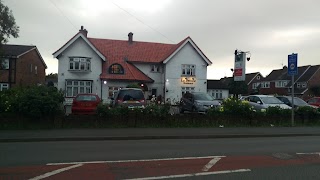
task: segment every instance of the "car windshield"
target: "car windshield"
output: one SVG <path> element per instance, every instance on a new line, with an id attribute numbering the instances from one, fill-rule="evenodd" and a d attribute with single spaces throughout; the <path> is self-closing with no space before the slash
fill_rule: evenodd
<path id="1" fill-rule="evenodd" d="M 194 93 L 193 96 L 194 94 L 194 99 L 197 100 L 209 101 L 213 101 L 215 99 L 213 97 L 208 94 L 204 93 Z"/>
<path id="2" fill-rule="evenodd" d="M 294 105 L 304 105 L 302 106 L 308 105 L 306 102 L 299 98 L 295 97 L 294 100 Z M 288 99 L 290 102 L 291 103 L 292 103 L 292 99 L 290 96 Z"/>
<path id="3" fill-rule="evenodd" d="M 123 101 L 132 100 L 140 100 L 144 99 L 144 96 L 141 90 L 137 90 L 132 89 L 128 90 L 120 90 L 119 92 L 118 99 L 122 99 Z"/>
<path id="4" fill-rule="evenodd" d="M 284 104 L 284 103 L 275 97 L 260 97 L 263 102 L 263 103 L 268 104 Z"/>
<path id="5" fill-rule="evenodd" d="M 78 97 L 77 95 L 76 101 L 97 101 L 97 100 L 96 96 L 92 95 L 79 95 Z"/>

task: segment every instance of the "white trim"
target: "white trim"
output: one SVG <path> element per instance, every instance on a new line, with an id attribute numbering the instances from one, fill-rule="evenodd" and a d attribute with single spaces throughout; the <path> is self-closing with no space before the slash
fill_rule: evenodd
<path id="1" fill-rule="evenodd" d="M 315 72 L 310 78 L 310 80 L 309 78 L 306 82 L 310 81 L 313 77 L 314 75 L 315 77 L 316 73 L 320 70 L 320 66 Z M 316 64 L 315 66 L 317 66 Z"/>
<path id="2" fill-rule="evenodd" d="M 255 78 L 252 78 L 250 82 L 249 81 L 247 85 L 248 85 L 258 76 L 256 75 L 260 75 L 259 81 L 261 79 L 261 75 L 259 71 L 254 77 Z"/>
<path id="3" fill-rule="evenodd" d="M 28 53 L 29 52 L 30 52 L 35 49 L 37 48 L 35 47 L 31 49 L 22 53 L 23 54 L 18 55 L 17 58 L 19 58 L 24 55 Z"/>
<path id="4" fill-rule="evenodd" d="M 165 64 L 170 60 L 188 43 L 190 43 L 193 47 L 198 53 L 207 64 L 207 65 L 211 65 L 212 63 L 209 59 L 205 57 L 205 56 L 200 50 L 192 41 L 189 37 L 186 41 L 185 39 L 185 42 L 177 49 L 167 58 L 162 62 Z"/>
<path id="5" fill-rule="evenodd" d="M 106 61 L 106 57 L 101 54 L 92 44 L 82 33 L 80 33 L 74 37 L 66 44 L 64 46 L 54 53 L 53 54 L 54 58 L 56 58 L 71 45 L 80 37 L 94 50 L 99 57 L 105 61 Z"/>
<path id="6" fill-rule="evenodd" d="M 46 70 L 47 68 L 47 66 L 39 51 L 38 50 L 38 49 L 35 45 L 35 47 L 17 56 L 17 58 L 19 58 L 24 55 L 32 51 L 32 50 L 36 50 L 36 51 L 40 58 Z"/>

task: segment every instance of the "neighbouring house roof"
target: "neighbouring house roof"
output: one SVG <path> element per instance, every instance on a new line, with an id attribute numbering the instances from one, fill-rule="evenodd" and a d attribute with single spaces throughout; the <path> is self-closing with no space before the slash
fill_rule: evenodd
<path id="1" fill-rule="evenodd" d="M 288 69 L 287 68 L 285 65 L 282 69 L 278 69 L 274 70 L 265 78 L 264 79 L 263 81 L 271 81 L 284 80 L 288 80 L 290 81 L 292 77 L 287 74 Z M 306 70 L 311 66 L 300 66 L 302 67 L 298 67 L 298 74 L 294 76 L 294 79 L 297 80 L 300 76 L 306 72 Z"/>
<path id="2" fill-rule="evenodd" d="M 207 89 L 228 89 L 228 84 L 225 83 L 220 80 L 207 80 Z"/>
<path id="3" fill-rule="evenodd" d="M 256 72 L 247 74 L 246 73 L 246 77 L 245 81 L 248 86 L 258 75 L 259 75 L 261 79 L 260 79 L 261 81 L 263 77 L 260 72 Z"/>
<path id="4" fill-rule="evenodd" d="M 14 45 L 6 44 L 2 44 L 0 47 L 0 56 L 3 57 L 19 58 L 25 54 L 33 50 L 37 50 L 36 51 L 45 67 L 46 69 L 47 67 L 47 66 L 41 55 L 36 46 L 20 45 Z"/>
<path id="5" fill-rule="evenodd" d="M 131 63 L 155 63 L 159 64 L 168 62 L 182 47 L 188 43 L 190 43 L 208 65 L 213 64 L 203 53 L 200 49 L 193 41 L 189 36 L 177 44 L 170 44 L 150 42 L 144 42 L 136 41 L 128 42 L 128 40 L 118 40 L 110 39 L 92 38 L 88 37 L 80 31 L 74 36 L 68 42 L 55 52 L 53 54 L 55 58 L 57 57 L 67 48 L 75 41 L 79 38 L 81 38 L 106 62 L 103 65 L 103 71 L 100 77 L 101 79 L 118 80 L 129 80 L 136 81 L 153 82 L 153 80 L 141 71 L 135 66 Z M 109 74 L 108 69 L 112 64 L 119 64 L 123 67 L 125 74 Z"/>
<path id="6" fill-rule="evenodd" d="M 320 65 L 314 65 L 316 66 L 311 66 L 298 80 L 298 82 L 305 82 L 309 81 L 316 72 L 320 70 Z"/>

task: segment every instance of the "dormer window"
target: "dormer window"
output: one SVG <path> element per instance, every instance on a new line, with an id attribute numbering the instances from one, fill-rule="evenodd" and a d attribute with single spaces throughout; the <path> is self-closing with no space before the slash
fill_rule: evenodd
<path id="1" fill-rule="evenodd" d="M 109 68 L 109 74 L 124 74 L 124 70 L 122 66 L 119 64 L 112 64 Z"/>

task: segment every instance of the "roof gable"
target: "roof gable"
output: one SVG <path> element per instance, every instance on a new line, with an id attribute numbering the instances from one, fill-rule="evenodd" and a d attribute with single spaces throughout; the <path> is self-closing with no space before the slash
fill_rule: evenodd
<path id="1" fill-rule="evenodd" d="M 96 52 L 99 57 L 105 61 L 106 61 L 106 57 L 89 41 L 81 32 L 80 32 L 78 33 L 73 37 L 65 44 L 59 49 L 55 52 L 53 54 L 54 58 L 56 58 L 63 52 L 79 38 L 82 38 L 92 49 L 92 50 Z"/>
<path id="2" fill-rule="evenodd" d="M 176 54 L 188 43 L 190 43 L 192 46 L 202 58 L 207 64 L 207 65 L 211 65 L 212 63 L 205 55 L 201 50 L 194 42 L 190 37 L 188 37 L 179 43 L 177 45 L 174 49 L 172 49 L 173 51 L 169 53 L 168 52 L 168 57 L 162 62 L 165 64 L 172 59 L 172 57 Z"/>
<path id="3" fill-rule="evenodd" d="M 36 46 L 17 45 L 12 45 L 4 44 L 2 46 L 1 44 L 0 55 L 0 56 L 4 57 L 8 57 L 19 58 L 24 55 L 34 50 L 35 50 L 40 59 L 43 64 L 46 70 L 47 68 L 47 66 L 44 60 L 41 55 Z"/>

